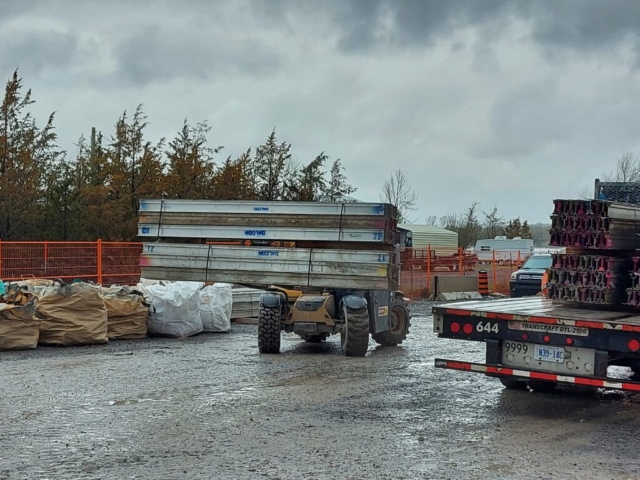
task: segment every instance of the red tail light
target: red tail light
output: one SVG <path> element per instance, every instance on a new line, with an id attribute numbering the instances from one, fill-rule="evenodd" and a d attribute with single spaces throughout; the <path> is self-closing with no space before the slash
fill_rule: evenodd
<path id="1" fill-rule="evenodd" d="M 572 338 L 567 338 L 566 340 L 566 344 L 568 345 L 572 345 L 574 342 Z"/>
<path id="2" fill-rule="evenodd" d="M 550 337 L 547 335 L 546 334 L 543 338 L 544 342 L 548 343 L 549 341 L 550 343 Z"/>
<path id="3" fill-rule="evenodd" d="M 463 327 L 463 332 L 468 335 L 470 335 L 473 331 L 473 326 L 470 324 L 465 324 Z"/>
<path id="4" fill-rule="evenodd" d="M 639 350 L 640 350 L 640 343 L 638 340 L 634 339 L 633 339 L 628 342 L 628 347 L 631 351 L 636 352 Z"/>
<path id="5" fill-rule="evenodd" d="M 452 333 L 458 333 L 460 330 L 460 324 L 456 322 L 452 322 L 450 325 L 450 329 Z"/>

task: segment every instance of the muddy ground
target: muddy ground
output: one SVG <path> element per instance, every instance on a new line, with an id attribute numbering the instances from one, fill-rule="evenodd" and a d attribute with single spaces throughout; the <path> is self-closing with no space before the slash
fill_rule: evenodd
<path id="1" fill-rule="evenodd" d="M 281 356 L 260 356 L 256 344 L 256 326 L 235 326 L 230 334 L 203 335 L 185 340 L 154 340 L 115 342 L 107 346 L 59 349 L 42 347 L 34 352 L 0 353 L 0 479 L 158 479 L 162 478 L 365 479 L 512 479 L 613 479 L 640 478 L 640 395 L 613 393 L 591 393 L 567 389 L 551 395 L 504 390 L 498 381 L 480 375 L 433 369 L 434 356 L 481 360 L 484 353 L 480 344 L 439 340 L 433 335 L 427 304 L 414 304 L 411 334 L 402 348 L 372 348 L 365 359 L 342 357 L 336 340 L 320 345 L 303 343 L 296 337 L 285 337 Z"/>

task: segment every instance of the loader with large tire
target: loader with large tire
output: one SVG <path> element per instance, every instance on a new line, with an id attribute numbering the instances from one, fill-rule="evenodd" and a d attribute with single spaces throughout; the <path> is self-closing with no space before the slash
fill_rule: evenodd
<path id="1" fill-rule="evenodd" d="M 398 289 L 401 247 L 408 232 L 397 227 L 397 210 L 389 204 L 348 203 L 276 202 L 183 200 L 142 200 L 140 206 L 139 236 L 156 238 L 144 245 L 141 260 L 143 277 L 151 279 L 225 282 L 267 289 L 261 298 L 258 322 L 258 347 L 262 354 L 280 353 L 282 332 L 295 333 L 309 343 L 322 342 L 332 335 L 339 334 L 342 349 L 346 356 L 365 356 L 371 338 L 381 346 L 397 346 L 406 339 L 410 324 L 408 300 Z M 289 296 L 293 288 L 297 291 L 294 299 Z M 230 240 L 238 241 L 237 245 L 228 244 Z"/>

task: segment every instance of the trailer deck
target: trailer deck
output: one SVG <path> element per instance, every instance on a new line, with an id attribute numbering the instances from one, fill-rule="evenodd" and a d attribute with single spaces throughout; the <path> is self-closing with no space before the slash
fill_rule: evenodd
<path id="1" fill-rule="evenodd" d="M 594 309 L 590 310 L 571 305 L 554 303 L 554 301 L 541 297 L 532 297 L 528 298 L 511 298 L 499 300 L 486 300 L 452 303 L 433 306 L 434 315 L 443 315 L 448 314 L 462 316 L 483 317 L 489 319 L 498 319 L 510 321 L 522 321 L 547 325 L 552 324 L 591 328 L 611 329 L 640 332 L 640 316 L 636 313 Z"/>
<path id="2" fill-rule="evenodd" d="M 540 383 L 566 384 L 635 391 L 640 391 L 640 326 L 640 315 L 636 312 L 612 311 L 558 303 L 542 297 L 473 301 L 433 306 L 434 330 L 441 338 L 486 342 L 486 363 L 435 358 L 435 367 L 477 373 L 504 378 L 510 377 L 515 384 Z M 611 377 L 608 372 L 608 366 L 631 367 L 635 375 L 634 380 Z"/>

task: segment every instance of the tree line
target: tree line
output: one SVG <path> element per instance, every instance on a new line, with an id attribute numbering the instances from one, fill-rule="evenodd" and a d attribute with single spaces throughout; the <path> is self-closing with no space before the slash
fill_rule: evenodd
<path id="1" fill-rule="evenodd" d="M 494 238 L 498 236 L 504 236 L 510 239 L 518 238 L 527 239 L 533 239 L 536 245 L 548 245 L 550 224 L 540 224 L 530 225 L 527 220 L 522 221 L 519 217 L 509 220 L 500 215 L 496 205 L 488 212 L 480 211 L 478 202 L 474 202 L 463 214 L 452 213 L 441 217 L 432 216 L 427 218 L 427 224 L 437 226 L 458 233 L 459 246 L 466 248 L 474 245 L 478 239 Z"/>
<path id="2" fill-rule="evenodd" d="M 540 224 L 530 225 L 527 220 L 522 221 L 519 217 L 509 220 L 500 215 L 496 205 L 490 212 L 480 212 L 478 201 L 474 203 L 463 213 L 453 213 L 439 217 L 433 215 L 426 218 L 426 224 L 446 229 L 457 233 L 460 247 L 466 248 L 475 244 L 477 240 L 499 236 L 505 236 L 509 239 L 517 238 L 528 239 L 533 239 L 536 245 L 548 245 L 550 224 Z M 380 200 L 397 206 L 401 223 L 412 223 L 409 218 L 411 212 L 416 211 L 419 197 L 413 188 L 406 174 L 401 170 L 396 170 L 384 184 L 380 196 Z"/>
<path id="3" fill-rule="evenodd" d="M 263 144 L 254 149 L 250 148 L 235 159 L 229 156 L 218 164 L 216 160 L 223 150 L 222 146 L 211 146 L 208 140 L 211 129 L 205 121 L 193 125 L 186 120 L 173 139 L 154 142 L 147 138 L 148 119 L 140 105 L 131 116 L 125 111 L 115 124 L 114 131 L 108 138 L 100 132 L 92 132 L 90 140 L 80 136 L 75 154 L 72 158 L 58 147 L 53 113 L 42 128 L 27 110 L 34 102 L 31 91 L 23 92 L 23 83 L 16 70 L 6 85 L 0 115 L 0 240 L 62 240 L 85 241 L 93 240 L 128 241 L 136 237 L 139 199 L 146 197 L 260 200 L 334 201 L 357 190 L 348 183 L 340 158 L 332 162 L 323 151 L 305 165 L 292 157 L 291 144 L 278 140 L 274 129 Z"/>

